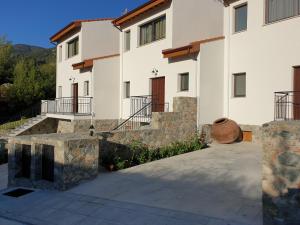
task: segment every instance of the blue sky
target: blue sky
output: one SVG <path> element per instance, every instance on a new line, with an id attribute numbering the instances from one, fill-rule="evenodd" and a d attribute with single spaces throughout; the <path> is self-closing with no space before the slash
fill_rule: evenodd
<path id="1" fill-rule="evenodd" d="M 49 37 L 72 21 L 78 19 L 89 19 L 107 17 L 118 17 L 126 8 L 130 10 L 148 1 L 146 0 L 50 0 L 1 0 L 0 27 L 0 35 L 6 35 L 9 40 L 13 42 L 13 44 L 28 44 L 46 47 L 54 47 L 49 41 Z"/>

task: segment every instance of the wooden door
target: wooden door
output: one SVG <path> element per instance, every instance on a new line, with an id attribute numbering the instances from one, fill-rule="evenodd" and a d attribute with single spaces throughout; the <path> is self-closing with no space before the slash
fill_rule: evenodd
<path id="1" fill-rule="evenodd" d="M 294 94 L 293 105 L 294 119 L 296 120 L 300 120 L 300 67 L 295 67 L 294 70 Z"/>
<path id="2" fill-rule="evenodd" d="M 29 145 L 22 145 L 22 177 L 29 178 L 30 178 L 31 172 L 31 146 Z"/>
<path id="3" fill-rule="evenodd" d="M 152 79 L 152 112 L 164 112 L 165 104 L 165 77 L 158 77 L 160 78 L 156 78 Z"/>
<path id="4" fill-rule="evenodd" d="M 72 83 L 72 96 L 73 98 L 72 97 L 73 109 L 73 113 L 78 113 L 78 83 L 74 83 L 73 85 Z"/>
<path id="5" fill-rule="evenodd" d="M 54 146 L 44 145 L 43 144 L 42 153 L 42 179 L 53 182 L 54 180 Z"/>

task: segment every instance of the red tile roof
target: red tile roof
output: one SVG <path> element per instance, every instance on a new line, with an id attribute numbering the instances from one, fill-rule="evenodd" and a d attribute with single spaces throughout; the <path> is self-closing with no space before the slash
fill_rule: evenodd
<path id="1" fill-rule="evenodd" d="M 96 19 L 92 19 L 80 20 L 76 20 L 72 22 L 60 30 L 50 38 L 51 43 L 52 42 L 56 42 L 58 41 L 71 32 L 81 27 L 81 24 L 84 22 L 90 22 L 101 21 L 105 21 L 114 20 L 114 18 L 100 18 Z"/>

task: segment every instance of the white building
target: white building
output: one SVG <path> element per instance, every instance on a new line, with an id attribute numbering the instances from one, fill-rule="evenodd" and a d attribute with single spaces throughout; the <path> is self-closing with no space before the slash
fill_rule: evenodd
<path id="1" fill-rule="evenodd" d="M 250 124 L 259 125 L 274 120 L 274 108 L 276 104 L 274 102 L 274 92 L 285 91 L 300 91 L 300 44 L 299 40 L 300 34 L 300 0 L 268 0 L 264 1 L 260 0 L 242 0 L 234 2 L 228 7 L 224 7 L 224 33 L 226 37 L 225 46 L 224 107 L 224 115 L 234 119 L 242 124 Z M 299 115 L 299 94 L 293 94 L 296 96 L 289 96 L 293 93 L 283 93 L 277 97 L 277 101 L 290 102 L 286 103 L 279 107 L 280 114 L 277 109 L 277 119 L 300 119 Z M 236 83 L 236 90 L 234 87 Z"/>
<path id="2" fill-rule="evenodd" d="M 119 18 L 113 21 L 114 25 L 118 27 L 121 31 L 120 40 L 120 49 L 121 59 L 120 72 L 121 82 L 120 89 L 122 90 L 120 98 L 120 118 L 127 118 L 132 112 L 132 107 L 130 103 L 130 96 L 139 96 L 152 95 L 154 103 L 152 111 L 172 111 L 173 97 L 183 96 L 190 97 L 199 97 L 199 108 L 209 105 L 214 110 L 207 113 L 203 110 L 199 110 L 199 121 L 206 113 L 211 120 L 223 116 L 223 53 L 224 49 L 223 24 L 223 4 L 218 1 L 210 0 L 191 0 L 187 1 L 177 0 L 158 0 L 154 1 L 150 1 Z M 203 92 L 209 91 L 210 87 L 214 87 L 216 91 L 209 95 L 204 95 Z M 206 62 L 211 62 L 213 59 L 214 65 Z M 214 77 L 210 77 L 210 75 L 216 73 Z"/>
<path id="3" fill-rule="evenodd" d="M 112 19 L 108 18 L 109 19 L 78 20 L 71 23 L 51 37 L 51 42 L 55 42 L 57 46 L 57 88 L 56 101 L 45 101 L 43 105 L 43 109 L 49 117 L 72 120 L 77 119 L 89 119 L 93 113 L 96 119 L 113 119 L 118 118 L 119 108 L 119 33 L 111 23 Z"/>
<path id="4" fill-rule="evenodd" d="M 85 119 L 95 112 L 95 120 L 115 120 L 126 119 L 139 109 L 143 108 L 148 99 L 152 97 L 151 111 L 156 112 L 172 111 L 173 98 L 178 96 L 195 97 L 198 101 L 198 126 L 212 123 L 220 117 L 228 117 L 243 125 L 260 125 L 275 119 L 300 119 L 300 95 L 288 91 L 300 91 L 300 43 L 297 39 L 300 35 L 300 0 L 250 0 L 227 0 L 223 2 L 216 0 L 152 0 L 114 20 L 102 20 L 75 21 L 54 35 L 51 40 L 57 43 L 57 101 L 47 103 L 49 116 L 65 119 Z M 87 114 L 85 106 L 86 97 L 91 97 L 93 102 Z M 62 109 L 61 98 L 66 98 L 70 103 L 67 109 Z M 279 92 L 274 101 L 274 92 Z M 141 100 L 139 104 L 134 104 L 135 100 Z M 55 104 L 55 114 L 51 112 Z"/>

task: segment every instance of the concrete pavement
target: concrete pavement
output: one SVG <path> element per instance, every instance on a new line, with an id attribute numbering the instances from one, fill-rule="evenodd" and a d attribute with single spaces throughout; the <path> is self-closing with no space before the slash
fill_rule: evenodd
<path id="1" fill-rule="evenodd" d="M 100 174 L 97 179 L 85 183 L 66 192 L 38 191 L 20 198 L 12 198 L 0 195 L 0 215 L 30 224 L 65 225 L 73 224 L 114 225 L 252 225 L 262 225 L 261 194 L 261 148 L 255 145 L 242 143 L 233 145 L 215 145 L 208 149 L 154 162 L 114 173 Z"/>

